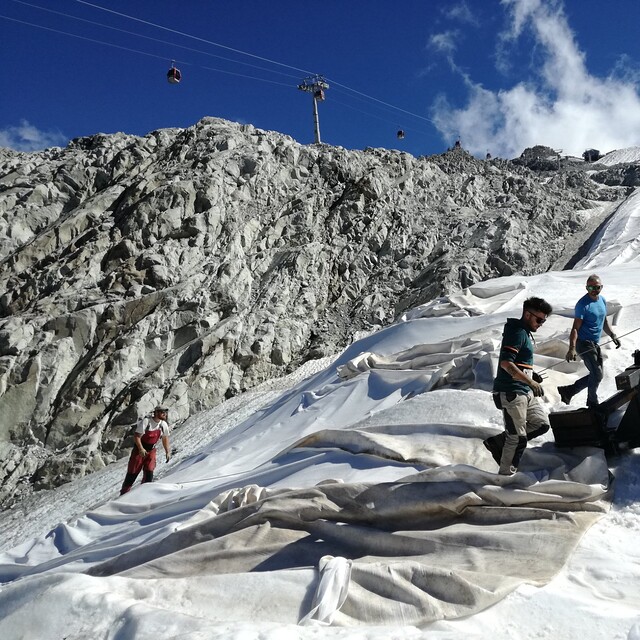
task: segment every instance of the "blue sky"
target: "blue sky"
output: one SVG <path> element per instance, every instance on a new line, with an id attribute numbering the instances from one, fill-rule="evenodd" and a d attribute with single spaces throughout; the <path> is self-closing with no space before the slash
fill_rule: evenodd
<path id="1" fill-rule="evenodd" d="M 347 148 L 388 147 L 423 156 L 443 151 L 460 137 L 463 146 L 478 156 L 516 157 L 528 146 L 541 143 L 577 156 L 590 146 L 604 151 L 640 145 L 640 2 L 633 0 L 397 0 L 280 0 L 276 2 L 188 0 L 179 3 L 162 0 L 0 0 L 0 49 L 6 78 L 0 107 L 0 145 L 25 150 L 61 145 L 78 136 L 121 131 L 141 136 L 157 128 L 190 126 L 205 116 L 216 116 L 288 134 L 303 144 L 313 142 L 312 98 L 296 87 L 310 73 L 323 74 L 331 85 L 319 107 L 322 141 Z M 180 85 L 169 85 L 164 76 L 174 58 L 184 77 Z M 407 133 L 403 141 L 396 138 L 398 128 Z"/>

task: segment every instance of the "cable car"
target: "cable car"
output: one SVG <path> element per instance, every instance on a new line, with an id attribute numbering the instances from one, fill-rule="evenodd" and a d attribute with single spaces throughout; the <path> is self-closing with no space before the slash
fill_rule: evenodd
<path id="1" fill-rule="evenodd" d="M 172 61 L 172 65 L 167 74 L 167 79 L 169 83 L 174 84 L 178 84 L 181 79 L 181 73 L 179 69 L 175 67 L 175 63 Z"/>
<path id="2" fill-rule="evenodd" d="M 316 88 L 314 91 L 314 98 L 319 101 L 324 101 L 325 99 L 325 94 L 323 89 L 321 88 Z"/>
<path id="3" fill-rule="evenodd" d="M 400 139 L 404 139 L 405 137 L 405 132 L 401 129 L 397 131 L 397 138 Z"/>

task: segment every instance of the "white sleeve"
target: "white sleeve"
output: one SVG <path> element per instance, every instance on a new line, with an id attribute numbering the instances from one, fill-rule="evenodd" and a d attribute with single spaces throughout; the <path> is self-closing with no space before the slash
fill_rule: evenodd
<path id="1" fill-rule="evenodd" d="M 146 418 L 144 417 L 139 419 L 138 419 L 135 431 L 135 434 L 141 435 L 145 433 L 146 425 Z"/>
<path id="2" fill-rule="evenodd" d="M 162 420 L 160 424 L 162 431 L 162 436 L 169 436 L 171 431 L 171 429 L 166 421 Z"/>

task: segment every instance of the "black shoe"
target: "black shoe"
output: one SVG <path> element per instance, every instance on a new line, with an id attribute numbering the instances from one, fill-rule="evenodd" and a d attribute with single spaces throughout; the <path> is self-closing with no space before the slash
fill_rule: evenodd
<path id="1" fill-rule="evenodd" d="M 594 401 L 587 400 L 587 402 L 586 404 L 588 408 L 593 409 L 598 409 L 600 405 L 601 404 L 597 401 L 594 402 Z"/>
<path id="2" fill-rule="evenodd" d="M 570 404 L 571 399 L 571 395 L 568 391 L 568 387 L 562 386 L 558 386 L 557 389 L 559 393 L 561 401 L 565 404 Z"/>
<path id="3" fill-rule="evenodd" d="M 501 458 L 502 454 L 502 447 L 496 442 L 495 437 L 490 437 L 483 441 L 485 447 L 491 454 L 496 463 L 500 465 Z"/>

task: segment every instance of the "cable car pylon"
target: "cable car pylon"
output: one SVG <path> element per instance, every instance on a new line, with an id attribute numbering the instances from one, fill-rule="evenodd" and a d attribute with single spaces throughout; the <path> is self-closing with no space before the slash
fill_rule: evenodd
<path id="1" fill-rule="evenodd" d="M 306 77 L 298 87 L 298 89 L 312 94 L 313 100 L 314 130 L 315 128 L 315 143 L 321 143 L 320 133 L 318 109 L 317 105 L 319 101 L 325 101 L 325 92 L 329 87 L 329 85 L 322 76 L 318 75 Z"/>

